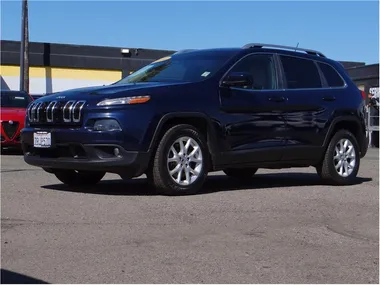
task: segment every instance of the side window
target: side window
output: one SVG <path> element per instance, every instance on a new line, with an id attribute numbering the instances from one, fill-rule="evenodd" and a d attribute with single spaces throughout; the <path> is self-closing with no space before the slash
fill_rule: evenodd
<path id="1" fill-rule="evenodd" d="M 274 60 L 272 55 L 264 54 L 260 54 L 256 55 L 251 55 L 245 58 L 239 62 L 232 68 L 230 72 L 244 72 L 252 74 L 253 84 L 252 89 L 259 90 L 267 90 L 276 89 L 276 82 L 275 67 Z"/>
<path id="2" fill-rule="evenodd" d="M 288 89 L 297 89 L 318 88 L 322 88 L 321 79 L 317 67 L 314 62 L 315 61 L 295 57 L 287 56 L 280 56 Z"/>
<path id="3" fill-rule="evenodd" d="M 329 87 L 340 87 L 344 86 L 344 81 L 333 67 L 327 64 L 319 62 L 318 64 L 322 72 L 323 73 Z"/>

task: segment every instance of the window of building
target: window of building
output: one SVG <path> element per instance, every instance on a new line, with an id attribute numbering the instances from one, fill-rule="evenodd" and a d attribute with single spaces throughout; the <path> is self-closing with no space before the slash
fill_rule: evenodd
<path id="1" fill-rule="evenodd" d="M 315 61 L 289 56 L 280 56 L 280 57 L 285 75 L 286 84 L 288 89 L 298 89 L 321 88 L 322 86 L 320 76 L 317 67 L 314 62 Z"/>

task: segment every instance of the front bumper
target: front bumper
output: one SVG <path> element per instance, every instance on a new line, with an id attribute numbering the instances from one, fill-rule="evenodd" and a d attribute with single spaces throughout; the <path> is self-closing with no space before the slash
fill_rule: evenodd
<path id="1" fill-rule="evenodd" d="M 7 137 L 3 132 L 1 134 L 0 143 L 2 147 L 19 147 L 21 146 L 20 137 L 20 133 L 18 133 L 14 134 L 11 138 Z"/>
<path id="2" fill-rule="evenodd" d="M 91 136 L 89 133 L 85 140 L 79 141 L 84 133 L 79 133 L 71 132 L 71 134 L 62 132 L 52 132 L 52 142 L 50 147 L 46 148 L 40 148 L 34 147 L 33 135 L 34 131 L 29 129 L 24 129 L 21 134 L 21 143 L 24 154 L 24 158 L 25 162 L 31 165 L 43 168 L 49 171 L 54 171 L 54 169 L 62 169 L 85 170 L 100 171 L 116 173 L 124 177 L 137 177 L 145 172 L 149 162 L 149 156 L 148 152 L 130 151 L 126 150 L 120 141 L 114 140 L 91 141 Z"/>
<path id="3" fill-rule="evenodd" d="M 16 140 L 4 140 L 0 142 L 1 147 L 15 147 L 20 148 L 21 146 L 21 144 L 19 140 L 15 139 Z"/>

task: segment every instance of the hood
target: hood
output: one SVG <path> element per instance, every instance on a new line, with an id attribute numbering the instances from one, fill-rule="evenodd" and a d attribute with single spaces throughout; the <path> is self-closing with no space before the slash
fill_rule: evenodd
<path id="1" fill-rule="evenodd" d="M 133 96 L 144 95 L 155 90 L 159 88 L 164 88 L 177 86 L 186 84 L 190 83 L 172 83 L 150 82 L 146 82 L 142 83 L 132 83 L 126 84 L 89 87 L 75 89 L 59 92 L 44 96 L 37 101 L 40 101 L 57 99 L 60 100 L 78 100 L 78 99 L 90 101 L 98 101 L 104 98 L 114 98 L 126 96 Z"/>
<path id="2" fill-rule="evenodd" d="M 2 121 L 6 121 L 10 120 L 17 121 L 22 121 L 25 119 L 26 109 L 24 108 L 11 108 L 1 107 L 0 112 L 0 117 Z"/>

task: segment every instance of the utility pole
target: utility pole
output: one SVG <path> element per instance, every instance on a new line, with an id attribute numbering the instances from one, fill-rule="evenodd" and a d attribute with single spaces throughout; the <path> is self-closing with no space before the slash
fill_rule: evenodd
<path id="1" fill-rule="evenodd" d="M 28 20 L 28 1 L 26 0 L 22 0 L 22 13 L 21 30 L 22 28 L 21 34 L 21 38 L 20 61 L 20 91 L 24 91 L 28 93 L 29 93 L 29 43 Z"/>

